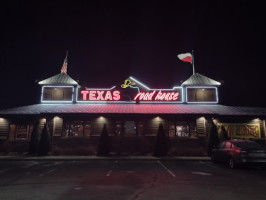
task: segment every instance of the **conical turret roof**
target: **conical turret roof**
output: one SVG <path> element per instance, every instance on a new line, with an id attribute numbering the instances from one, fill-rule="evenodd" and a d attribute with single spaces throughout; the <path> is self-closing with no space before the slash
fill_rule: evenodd
<path id="1" fill-rule="evenodd" d="M 205 76 L 198 73 L 193 74 L 189 79 L 188 79 L 182 83 L 182 86 L 187 86 L 191 85 L 195 86 L 199 85 L 197 86 L 220 86 L 221 84 L 221 83 Z"/>
<path id="2" fill-rule="evenodd" d="M 78 82 L 71 78 L 68 74 L 64 73 L 61 73 L 46 79 L 38 82 L 38 84 L 43 85 L 78 85 Z"/>

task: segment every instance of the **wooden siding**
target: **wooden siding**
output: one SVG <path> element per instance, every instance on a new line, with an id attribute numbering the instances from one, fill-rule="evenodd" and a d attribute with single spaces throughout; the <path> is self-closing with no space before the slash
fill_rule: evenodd
<path id="1" fill-rule="evenodd" d="M 198 136 L 205 136 L 206 134 L 206 126 L 205 121 L 207 120 L 203 117 L 199 117 L 201 118 L 196 119 L 196 128 Z"/>
<path id="2" fill-rule="evenodd" d="M 261 138 L 265 138 L 265 120 L 260 120 L 260 126 L 261 134 Z"/>
<path id="3" fill-rule="evenodd" d="M 212 119 L 207 119 L 205 123 L 205 128 L 206 126 L 205 132 L 207 137 L 210 133 L 210 131 L 212 124 Z"/>
<path id="4" fill-rule="evenodd" d="M 104 124 L 106 124 L 107 130 L 109 134 L 114 134 L 114 125 L 112 121 L 111 120 L 104 117 L 99 117 L 95 119 L 92 122 L 92 130 L 91 135 L 94 136 L 100 136 L 104 126 Z"/>
<path id="5" fill-rule="evenodd" d="M 157 134 L 160 123 L 162 123 L 164 130 L 167 130 L 166 134 L 168 135 L 168 125 L 167 121 L 159 117 L 154 117 L 156 118 L 151 119 L 146 122 L 144 126 L 146 127 L 145 130 L 145 135 L 148 136 L 156 136 Z"/>
<path id="6" fill-rule="evenodd" d="M 7 139 L 9 127 L 9 121 L 3 118 L 0 118 L 0 139 Z"/>
<path id="7" fill-rule="evenodd" d="M 264 138 L 266 138 L 266 127 L 265 120 L 261 120 L 263 121 L 263 128 L 264 134 Z"/>
<path id="8" fill-rule="evenodd" d="M 58 117 L 54 117 L 53 120 L 53 136 L 61 136 L 62 134 L 63 123 L 63 119 Z"/>

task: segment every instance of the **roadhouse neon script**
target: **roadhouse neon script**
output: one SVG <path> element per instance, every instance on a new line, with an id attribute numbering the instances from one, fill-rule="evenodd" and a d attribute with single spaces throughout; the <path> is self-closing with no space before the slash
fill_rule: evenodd
<path id="1" fill-rule="evenodd" d="M 174 101 L 178 100 L 179 96 L 179 92 L 162 92 L 161 90 L 159 91 L 154 90 L 153 92 L 140 92 L 135 96 L 134 100 L 137 101 L 169 101 Z"/>

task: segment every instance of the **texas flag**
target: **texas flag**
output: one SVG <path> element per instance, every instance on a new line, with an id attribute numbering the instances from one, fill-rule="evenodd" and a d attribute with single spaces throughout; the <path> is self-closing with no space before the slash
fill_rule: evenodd
<path id="1" fill-rule="evenodd" d="M 192 65 L 192 57 L 191 53 L 183 53 L 185 54 L 180 54 L 176 56 L 181 60 L 185 62 L 190 62 Z"/>

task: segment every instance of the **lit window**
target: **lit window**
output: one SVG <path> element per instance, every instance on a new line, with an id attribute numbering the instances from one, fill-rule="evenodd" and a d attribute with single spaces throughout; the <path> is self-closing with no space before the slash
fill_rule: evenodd
<path id="1" fill-rule="evenodd" d="M 137 132 L 138 136 L 143 136 L 144 134 L 144 123 L 145 122 L 141 121 L 137 123 Z"/>
<path id="2" fill-rule="evenodd" d="M 42 101 L 72 101 L 73 87 L 43 87 L 43 94 Z"/>
<path id="3" fill-rule="evenodd" d="M 92 126 L 91 128 L 91 122 L 87 121 L 84 123 L 84 136 L 87 137 L 91 136 L 91 130 Z"/>
<path id="4" fill-rule="evenodd" d="M 190 138 L 197 138 L 196 125 L 196 124 L 185 122 L 177 122 L 175 125 L 175 137 Z"/>
<path id="5" fill-rule="evenodd" d="M 217 96 L 217 89 L 215 88 L 187 88 L 187 102 L 193 103 L 194 102 L 212 102 L 216 103 L 218 101 Z"/>
<path id="6" fill-rule="evenodd" d="M 63 126 L 63 137 L 82 137 L 83 135 L 83 123 L 79 121 L 75 121 L 71 122 L 65 122 Z"/>
<path id="7" fill-rule="evenodd" d="M 28 125 L 17 125 L 16 130 L 16 134 L 15 132 L 16 139 L 29 139 L 30 126 Z"/>
<path id="8" fill-rule="evenodd" d="M 181 137 L 189 137 L 190 136 L 189 131 L 189 127 L 188 126 L 178 125 L 176 127 L 176 136 Z"/>

